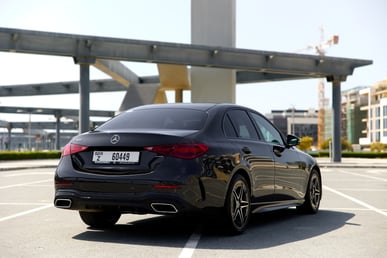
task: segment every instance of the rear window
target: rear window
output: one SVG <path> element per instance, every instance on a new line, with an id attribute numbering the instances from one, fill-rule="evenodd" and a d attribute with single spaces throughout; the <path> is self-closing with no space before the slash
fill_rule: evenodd
<path id="1" fill-rule="evenodd" d="M 203 127 L 207 117 L 206 113 L 202 111 L 189 109 L 145 109 L 143 110 L 129 111 L 116 116 L 99 127 L 95 130 L 109 130 L 132 129 L 167 129 L 190 130 L 198 130 Z"/>

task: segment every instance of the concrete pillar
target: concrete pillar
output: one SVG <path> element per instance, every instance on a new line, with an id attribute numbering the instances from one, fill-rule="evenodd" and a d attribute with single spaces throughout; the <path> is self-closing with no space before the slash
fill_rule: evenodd
<path id="1" fill-rule="evenodd" d="M 176 89 L 175 92 L 175 102 L 178 103 L 182 103 L 183 101 L 183 90 L 181 89 Z"/>
<path id="2" fill-rule="evenodd" d="M 235 0 L 191 0 L 191 42 L 193 44 L 228 47 L 235 47 L 235 43 L 236 25 L 235 26 L 236 7 Z M 235 103 L 235 95 L 236 75 L 235 70 L 215 68 L 191 67 L 191 101 L 196 102 Z M 214 58 L 222 53 L 214 51 L 212 54 Z"/>
<path id="3" fill-rule="evenodd" d="M 10 122 L 7 127 L 8 135 L 8 143 L 7 150 L 9 151 L 11 150 L 12 136 L 11 138 L 12 134 L 11 132 L 12 130 L 12 125 Z"/>
<path id="4" fill-rule="evenodd" d="M 61 139 L 60 130 L 60 120 L 61 116 L 58 112 L 56 115 L 55 113 L 56 123 L 56 140 L 55 144 L 56 150 L 60 150 L 61 149 L 60 146 L 60 137 Z"/>
<path id="5" fill-rule="evenodd" d="M 342 152 L 341 143 L 341 81 L 342 81 L 346 80 L 338 76 L 333 76 L 327 80 L 332 82 L 332 98 L 333 120 L 333 124 L 332 151 L 332 161 L 335 162 L 341 162 L 341 156 Z"/>
<path id="6" fill-rule="evenodd" d="M 79 122 L 79 133 L 83 133 L 88 131 L 89 130 L 90 118 L 89 114 L 90 106 L 90 72 L 90 66 L 87 64 L 81 64 L 80 67 L 80 83 L 79 87 L 80 99 Z"/>
<path id="7" fill-rule="evenodd" d="M 79 89 L 80 99 L 79 122 L 79 134 L 89 131 L 90 123 L 90 118 L 89 114 L 90 108 L 90 65 L 95 64 L 96 60 L 95 58 L 85 57 L 74 57 L 74 62 L 80 66 L 80 78 Z"/>

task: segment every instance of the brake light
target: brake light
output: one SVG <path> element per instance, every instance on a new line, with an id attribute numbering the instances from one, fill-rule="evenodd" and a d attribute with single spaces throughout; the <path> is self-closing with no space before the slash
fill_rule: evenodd
<path id="1" fill-rule="evenodd" d="M 65 156 L 75 154 L 83 151 L 87 149 L 89 147 L 87 146 L 81 145 L 69 143 L 64 148 L 62 152 L 62 157 Z"/>
<path id="2" fill-rule="evenodd" d="M 203 144 L 170 144 L 166 145 L 150 146 L 144 147 L 145 150 L 155 152 L 162 155 L 174 157 L 184 159 L 193 159 L 199 156 L 204 154 L 209 148 L 207 145 Z"/>

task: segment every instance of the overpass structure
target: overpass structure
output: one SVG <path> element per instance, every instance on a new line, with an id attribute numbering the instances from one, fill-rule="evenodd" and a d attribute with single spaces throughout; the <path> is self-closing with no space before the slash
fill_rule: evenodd
<path id="1" fill-rule="evenodd" d="M 124 109 L 148 102 L 159 103 L 165 101 L 165 89 L 173 89 L 176 93 L 176 102 L 181 101 L 182 91 L 186 89 L 195 90 L 194 86 L 190 86 L 187 67 L 218 68 L 236 70 L 236 83 L 246 83 L 315 78 L 325 78 L 333 84 L 332 91 L 332 97 L 334 117 L 334 147 L 333 152 L 335 161 L 340 161 L 341 153 L 340 138 L 341 82 L 345 81 L 348 75 L 352 75 L 355 68 L 372 64 L 372 60 L 365 60 L 285 53 L 281 52 L 253 50 L 209 45 L 169 43 L 163 42 L 67 34 L 5 28 L 0 28 L 0 51 L 61 56 L 66 56 L 73 59 L 80 68 L 80 82 L 69 82 L 32 85 L 9 85 L 0 87 L 0 96 L 16 96 L 79 93 L 81 102 L 78 114 L 79 118 L 79 133 L 88 131 L 90 121 L 89 98 L 90 92 L 111 91 L 126 91 L 127 93 L 120 109 Z M 159 75 L 143 77 L 137 75 L 119 61 L 145 62 L 158 64 Z M 90 81 L 90 65 L 112 76 L 112 80 L 104 80 Z"/>
<path id="2" fill-rule="evenodd" d="M 78 118 L 79 111 L 72 109 L 41 108 L 31 107 L 22 107 L 4 106 L 0 106 L 0 113 L 25 114 L 29 114 L 30 117 L 32 114 L 47 115 L 53 115 L 57 121 L 55 123 L 49 122 L 36 122 L 32 123 L 30 118 L 28 122 L 0 122 L 0 127 L 8 128 L 8 145 L 10 148 L 12 139 L 11 135 L 12 129 L 17 128 L 23 129 L 28 132 L 28 138 L 30 141 L 31 135 L 31 130 L 55 129 L 56 133 L 55 144 L 56 149 L 60 150 L 60 144 L 61 130 L 78 130 L 79 127 L 78 122 L 72 122 L 64 123 L 59 120 L 63 117 L 74 118 Z M 93 117 L 102 117 L 106 120 L 114 116 L 115 112 L 111 111 L 89 110 L 89 115 Z M 24 96 L 28 95 L 28 91 L 23 94 L 18 96 Z M 95 122 L 92 126 L 98 125 L 99 123 Z M 32 145 L 29 141 L 29 147 Z M 8 96 L 6 95 L 0 95 L 1 96 Z M 72 119 L 76 121 L 78 119 Z"/>

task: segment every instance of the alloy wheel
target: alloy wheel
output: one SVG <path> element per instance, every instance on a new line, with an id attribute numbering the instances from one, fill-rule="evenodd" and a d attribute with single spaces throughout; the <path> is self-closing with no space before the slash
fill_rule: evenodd
<path id="1" fill-rule="evenodd" d="M 231 226 L 231 230 L 235 233 L 242 233 L 246 228 L 249 221 L 250 215 L 250 191 L 247 184 L 245 179 L 242 176 L 238 175 L 232 180 L 230 191 L 228 195 L 228 207 L 226 207 L 228 211 L 228 215 L 230 222 Z"/>
<path id="2" fill-rule="evenodd" d="M 311 207 L 312 205 L 313 209 L 317 209 L 319 206 L 320 201 L 321 197 L 321 186 L 319 178 L 317 174 L 315 172 L 312 176 L 310 183 L 310 197 Z"/>

